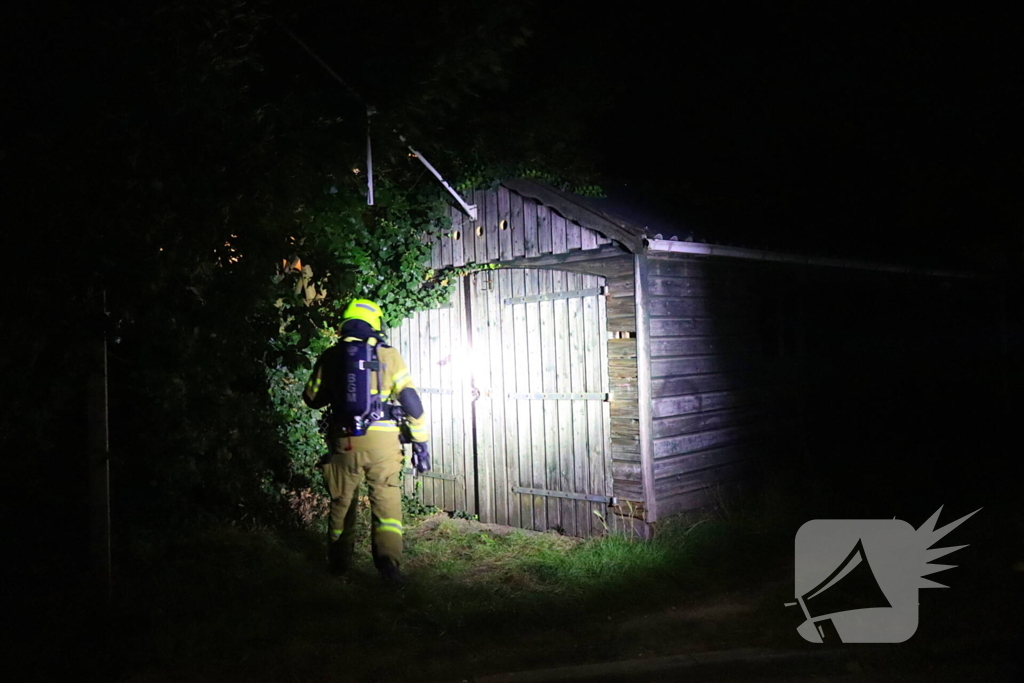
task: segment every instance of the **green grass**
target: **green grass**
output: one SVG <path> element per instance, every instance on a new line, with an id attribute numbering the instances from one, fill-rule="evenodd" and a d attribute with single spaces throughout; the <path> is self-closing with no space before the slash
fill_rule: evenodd
<path id="1" fill-rule="evenodd" d="M 405 564 L 410 584 L 398 594 L 380 585 L 370 563 L 367 538 L 361 539 L 355 570 L 346 581 L 325 574 L 322 533 L 219 525 L 168 544 L 137 544 L 132 559 L 122 567 L 119 606 L 123 637 L 131 644 L 119 655 L 124 680 L 306 680 L 342 670 L 356 680 L 444 679 L 479 672 L 595 660 L 632 652 L 634 636 L 624 635 L 643 614 L 673 609 L 735 590 L 754 567 L 742 559 L 760 534 L 744 520 L 710 514 L 663 525 L 654 541 L 639 541 L 615 535 L 584 541 L 551 533 L 505 532 L 471 521 L 436 517 L 407 525 Z M 685 634 L 667 627 L 659 640 L 666 652 L 685 640 Z M 366 514 L 360 522 L 363 535 L 368 535 Z"/>
<path id="2" fill-rule="evenodd" d="M 743 505 L 723 502 L 716 510 L 659 523 L 655 538 L 646 542 L 614 535 L 583 541 L 549 533 L 541 534 L 437 516 L 407 520 L 405 569 L 410 583 L 401 593 L 387 590 L 375 576 L 368 550 L 368 512 L 362 511 L 356 568 L 345 581 L 330 577 L 325 570 L 323 530 L 291 530 L 215 525 L 166 543 L 137 538 L 119 562 L 116 663 L 125 681 L 312 681 L 462 680 L 478 674 L 702 650 L 744 647 L 801 647 L 795 628 L 803 617 L 781 606 L 792 598 L 793 533 L 807 517 L 790 509 L 792 497 L 770 493 Z M 924 595 L 932 606 L 916 648 L 931 642 L 950 647 L 942 635 L 960 637 L 989 584 L 980 559 L 967 557 L 952 598 Z M 918 651 L 906 646 L 892 652 L 904 658 Z"/>

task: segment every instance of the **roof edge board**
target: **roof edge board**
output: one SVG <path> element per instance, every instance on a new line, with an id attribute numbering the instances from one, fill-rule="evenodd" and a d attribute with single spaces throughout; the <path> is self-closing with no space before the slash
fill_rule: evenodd
<path id="1" fill-rule="evenodd" d="M 711 244 L 695 243 L 672 240 L 647 239 L 645 243 L 650 252 L 673 253 L 723 257 L 850 269 L 854 269 L 968 279 L 988 279 L 985 275 L 971 272 L 924 268 L 853 260 L 806 256 L 787 253 Z"/>
<path id="2" fill-rule="evenodd" d="M 531 179 L 512 179 L 501 182 L 505 187 L 521 195 L 535 200 L 558 211 L 562 216 L 579 224 L 584 227 L 600 232 L 606 236 L 621 243 L 632 253 L 641 253 L 644 248 L 644 230 L 640 228 L 610 216 L 603 215 L 575 201 L 555 188 Z"/>

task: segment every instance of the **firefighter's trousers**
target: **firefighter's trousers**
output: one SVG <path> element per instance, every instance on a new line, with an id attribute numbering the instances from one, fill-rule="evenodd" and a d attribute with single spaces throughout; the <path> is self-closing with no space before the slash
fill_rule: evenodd
<path id="1" fill-rule="evenodd" d="M 375 565 L 379 568 L 386 562 L 400 564 L 403 549 L 400 474 L 403 464 L 403 453 L 396 434 L 386 433 L 359 437 L 334 439 L 330 440 L 331 460 L 323 469 L 330 497 L 330 543 L 341 543 L 341 554 L 351 557 L 354 548 L 359 486 L 365 476 L 367 480 L 372 517 L 372 548 Z"/>

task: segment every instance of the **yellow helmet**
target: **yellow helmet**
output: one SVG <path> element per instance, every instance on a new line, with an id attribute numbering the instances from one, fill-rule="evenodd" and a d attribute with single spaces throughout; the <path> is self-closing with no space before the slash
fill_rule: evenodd
<path id="1" fill-rule="evenodd" d="M 365 299 L 356 299 L 350 303 L 343 313 L 343 323 L 349 320 L 361 320 L 366 322 L 376 331 L 381 331 L 381 326 L 382 310 L 375 302 Z"/>

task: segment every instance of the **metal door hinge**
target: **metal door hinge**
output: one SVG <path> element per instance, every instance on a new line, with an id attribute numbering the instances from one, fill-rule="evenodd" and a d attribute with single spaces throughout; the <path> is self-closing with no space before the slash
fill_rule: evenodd
<path id="1" fill-rule="evenodd" d="M 457 475 L 441 472 L 437 472 L 432 470 L 421 474 L 416 474 L 416 476 L 430 478 L 439 479 L 447 481 L 461 481 L 462 479 L 461 475 Z M 406 468 L 403 473 L 407 476 L 411 476 L 414 475 L 414 470 L 410 468 Z"/>

